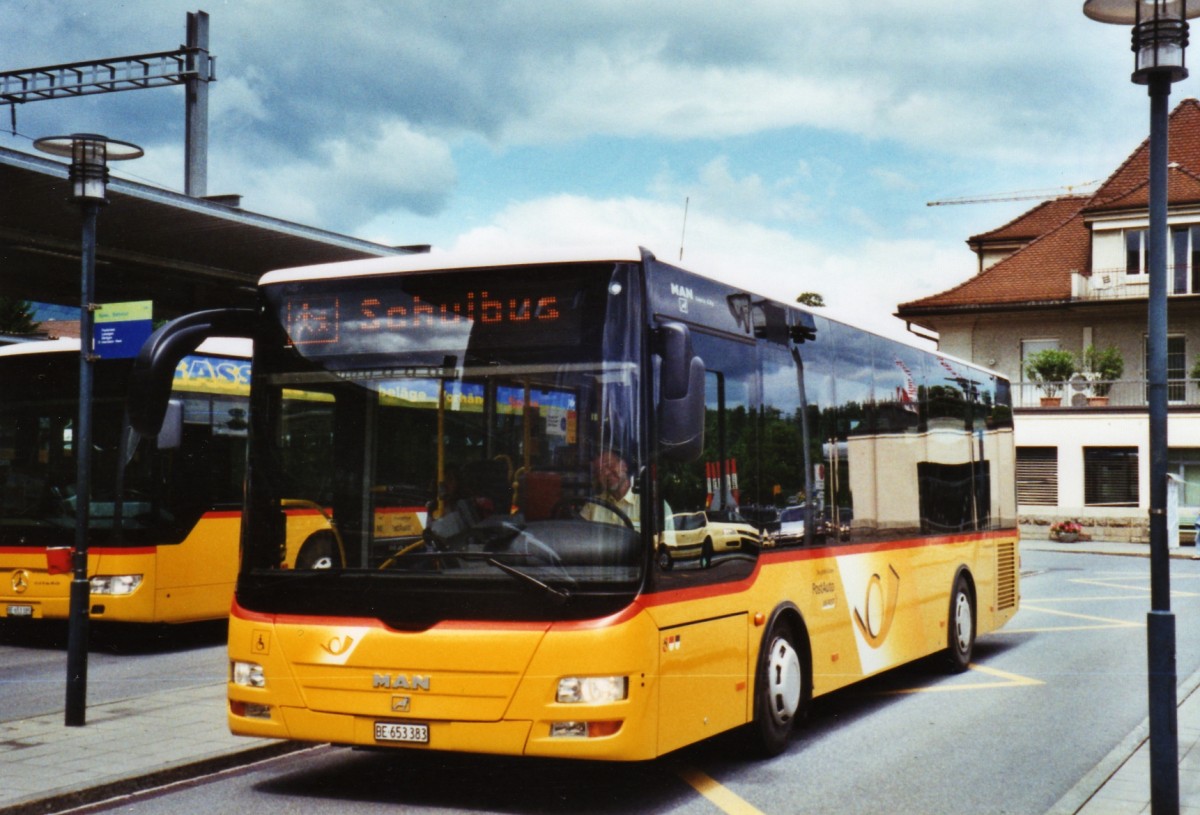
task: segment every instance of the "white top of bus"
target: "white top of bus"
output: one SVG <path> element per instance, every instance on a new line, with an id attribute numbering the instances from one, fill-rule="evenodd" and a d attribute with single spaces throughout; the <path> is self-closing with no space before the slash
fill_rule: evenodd
<path id="1" fill-rule="evenodd" d="M 282 283 L 401 273 L 561 263 L 606 262 L 641 262 L 644 250 L 637 248 L 585 247 L 557 247 L 534 250 L 522 249 L 510 253 L 443 250 L 434 249 L 428 252 L 287 268 L 268 272 L 259 281 L 260 286 Z M 1003 375 L 986 367 L 920 344 L 914 339 L 891 336 L 890 340 L 1003 377 Z M 785 304 L 789 307 L 820 315 L 837 322 L 858 327 L 852 316 L 833 308 L 823 308 L 818 312 L 801 305 Z M 740 288 L 744 283 L 734 283 L 710 272 L 683 266 L 690 273 Z M 860 329 L 872 333 L 878 333 L 868 329 Z"/>
<path id="2" fill-rule="evenodd" d="M 529 265 L 534 264 L 595 262 L 640 262 L 643 256 L 637 248 L 614 251 L 583 247 L 576 249 L 551 248 L 544 250 L 523 250 L 509 254 L 494 252 L 433 250 L 429 252 L 288 268 L 269 272 L 260 279 L 260 285 L 333 278 L 382 274 Z"/>
<path id="3" fill-rule="evenodd" d="M 0 357 L 44 354 L 49 353 L 77 353 L 80 349 L 80 339 L 71 337 L 58 338 L 17 343 L 0 347 Z M 252 343 L 249 339 L 224 337 L 215 337 L 205 340 L 199 347 L 195 353 L 227 357 L 250 358 L 252 351 Z"/>

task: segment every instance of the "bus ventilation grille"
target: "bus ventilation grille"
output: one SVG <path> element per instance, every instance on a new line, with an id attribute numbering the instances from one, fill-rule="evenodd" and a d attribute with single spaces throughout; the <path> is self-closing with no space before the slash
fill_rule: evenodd
<path id="1" fill-rule="evenodd" d="M 1017 565 L 1016 548 L 1015 542 L 1002 543 L 997 549 L 997 609 L 1010 609 L 1016 606 Z"/>

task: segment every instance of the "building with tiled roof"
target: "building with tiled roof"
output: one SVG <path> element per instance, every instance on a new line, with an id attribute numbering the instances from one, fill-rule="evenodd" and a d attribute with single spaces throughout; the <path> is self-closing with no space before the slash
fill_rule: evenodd
<path id="1" fill-rule="evenodd" d="M 1149 151 L 1147 139 L 1092 194 L 1063 196 L 1040 204 L 1006 224 L 966 240 L 978 258 L 975 274 L 950 289 L 900 304 L 896 314 L 915 330 L 937 333 L 941 350 L 993 367 L 1011 378 L 1017 412 L 1018 498 L 1027 535 L 1044 537 L 1051 521 L 1080 518 L 1095 537 L 1145 540 L 1149 499 L 1145 347 L 1148 284 L 1146 270 Z M 1193 373 L 1200 377 L 1200 101 L 1185 98 L 1170 115 L 1168 158 L 1168 287 L 1169 467 L 1179 486 L 1179 512 L 1185 527 L 1200 511 L 1200 387 Z M 1068 351 L 1080 360 L 1072 380 L 1048 388 L 1037 382 L 1027 367 L 1037 353 L 1048 350 Z M 1088 348 L 1114 349 L 1123 361 L 1122 373 L 1106 383 L 1082 361 Z M 1047 390 L 1058 391 L 1059 404 L 1042 403 Z"/>
<path id="2" fill-rule="evenodd" d="M 968 238 L 967 243 L 979 257 L 978 271 L 983 271 L 1029 243 L 1036 238 L 1059 225 L 1068 218 L 1077 213 L 1090 196 L 1068 195 L 1045 201 L 1000 227 Z"/>

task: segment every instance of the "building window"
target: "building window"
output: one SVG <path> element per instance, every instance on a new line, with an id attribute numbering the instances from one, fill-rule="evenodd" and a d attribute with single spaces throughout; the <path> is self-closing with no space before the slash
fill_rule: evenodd
<path id="1" fill-rule="evenodd" d="M 1056 338 L 1054 339 L 1025 339 L 1021 340 L 1021 361 L 1020 372 L 1023 381 L 1025 377 L 1025 365 L 1030 356 L 1044 350 L 1058 350 L 1060 346 L 1060 341 Z"/>
<path id="2" fill-rule="evenodd" d="M 1023 447 L 1016 448 L 1016 465 L 1017 499 L 1019 505 L 1044 506 L 1056 506 L 1058 502 L 1058 484 L 1057 447 Z"/>
<path id="3" fill-rule="evenodd" d="M 1188 371 L 1186 364 L 1186 343 L 1184 335 L 1168 335 L 1167 340 L 1167 363 L 1168 397 L 1169 402 L 1181 403 L 1185 401 Z M 1148 381 L 1150 368 L 1148 341 L 1144 336 L 1144 357 L 1145 369 Z"/>
<path id="4" fill-rule="evenodd" d="M 1172 265 L 1171 282 L 1171 291 L 1175 294 L 1200 293 L 1200 225 L 1174 227 L 1171 231 Z"/>
<path id="5" fill-rule="evenodd" d="M 1184 507 L 1200 507 L 1200 448 L 1171 448 L 1168 452 L 1168 473 L 1177 476 L 1182 483 L 1179 495 L 1179 506 Z"/>
<path id="6" fill-rule="evenodd" d="M 1138 484 L 1138 453 L 1136 447 L 1086 447 L 1084 451 L 1084 501 L 1087 506 L 1137 506 L 1139 501 Z"/>
<path id="7" fill-rule="evenodd" d="M 1141 275 L 1145 269 L 1146 229 L 1125 230 L 1126 275 Z"/>

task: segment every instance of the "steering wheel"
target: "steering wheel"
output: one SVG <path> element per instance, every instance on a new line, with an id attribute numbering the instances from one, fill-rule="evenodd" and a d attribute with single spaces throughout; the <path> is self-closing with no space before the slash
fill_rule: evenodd
<path id="1" fill-rule="evenodd" d="M 594 504 L 614 514 L 631 530 L 635 529 L 633 522 L 625 512 L 609 500 L 594 496 L 581 496 L 577 497 L 560 499 L 551 510 L 551 516 L 555 518 L 580 517 L 582 512 L 583 504 Z M 565 510 L 578 504 L 578 508 L 570 515 L 565 514 Z"/>

